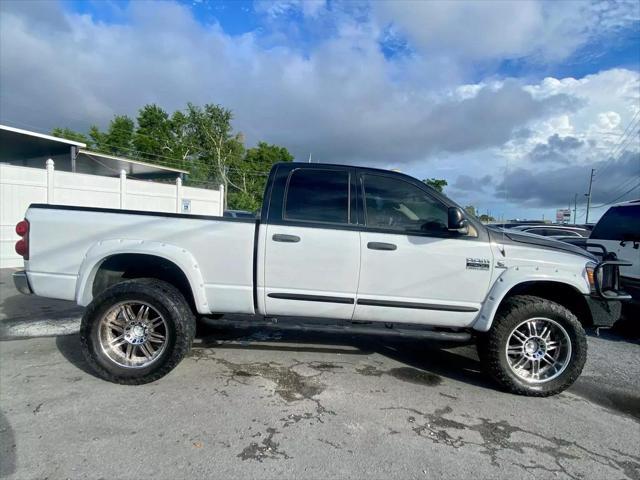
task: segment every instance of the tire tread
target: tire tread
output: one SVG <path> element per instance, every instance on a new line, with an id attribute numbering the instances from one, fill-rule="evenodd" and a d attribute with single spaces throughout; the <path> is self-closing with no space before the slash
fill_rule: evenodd
<path id="1" fill-rule="evenodd" d="M 85 358 L 90 367 L 100 378 L 115 383 L 127 385 L 139 385 L 153 382 L 161 378 L 173 370 L 188 353 L 194 338 L 196 325 L 195 317 L 188 303 L 180 291 L 172 285 L 164 281 L 152 278 L 140 278 L 121 282 L 107 289 L 96 297 L 87 308 L 82 319 L 80 331 L 81 348 Z M 177 333 L 173 350 L 166 360 L 158 368 L 143 376 L 122 376 L 105 369 L 98 361 L 91 345 L 91 329 L 96 311 L 106 302 L 118 302 L 118 297 L 123 294 L 142 290 L 149 295 L 159 290 L 177 312 L 175 316 Z"/>
<path id="2" fill-rule="evenodd" d="M 478 345 L 478 351 L 481 362 L 489 375 L 503 388 L 512 393 L 526 396 L 539 397 L 545 397 L 557 394 L 564 390 L 574 383 L 581 373 L 586 359 L 587 341 L 585 331 L 576 316 L 564 306 L 544 298 L 531 295 L 516 295 L 507 299 L 496 315 L 491 330 L 479 338 Z M 577 352 L 577 358 L 569 365 L 560 377 L 563 381 L 551 387 L 547 384 L 542 384 L 536 389 L 514 380 L 501 360 L 499 352 L 503 347 L 501 339 L 508 335 L 513 327 L 513 318 L 517 319 L 531 315 L 539 315 L 540 308 L 550 310 L 557 315 L 563 318 L 575 332 L 575 343 L 572 347 L 573 352 Z M 557 383 L 554 379 L 553 383 Z"/>

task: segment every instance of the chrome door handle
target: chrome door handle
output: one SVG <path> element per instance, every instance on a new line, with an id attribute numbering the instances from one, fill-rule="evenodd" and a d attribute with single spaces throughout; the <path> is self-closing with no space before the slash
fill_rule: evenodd
<path id="1" fill-rule="evenodd" d="M 381 250 L 390 251 L 395 250 L 397 249 L 397 245 L 391 243 L 377 242 L 368 242 L 367 244 L 367 248 L 374 250 Z"/>
<path id="2" fill-rule="evenodd" d="M 300 237 L 295 235 L 279 234 L 274 234 L 272 237 L 273 241 L 289 243 L 296 243 L 301 241 Z"/>

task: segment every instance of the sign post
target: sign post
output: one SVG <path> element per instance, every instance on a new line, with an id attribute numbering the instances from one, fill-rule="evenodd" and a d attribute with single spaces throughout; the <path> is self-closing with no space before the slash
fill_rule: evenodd
<path id="1" fill-rule="evenodd" d="M 569 209 L 557 209 L 556 214 L 556 223 L 559 223 L 566 224 L 570 223 L 571 217 L 571 210 Z"/>

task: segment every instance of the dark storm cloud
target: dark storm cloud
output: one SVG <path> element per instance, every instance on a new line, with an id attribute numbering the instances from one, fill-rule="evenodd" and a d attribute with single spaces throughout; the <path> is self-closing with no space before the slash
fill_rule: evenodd
<path id="1" fill-rule="evenodd" d="M 453 188 L 459 190 L 473 192 L 478 192 L 483 191 L 492 184 L 492 179 L 491 175 L 486 175 L 479 178 L 474 177 L 467 175 L 460 175 L 452 185 Z"/>
<path id="2" fill-rule="evenodd" d="M 572 136 L 560 137 L 557 133 L 548 138 L 547 143 L 539 143 L 530 151 L 529 158 L 534 162 L 551 162 L 563 164 L 570 164 L 574 159 L 574 152 L 583 146 L 584 142 L 577 138 Z"/>
<path id="3" fill-rule="evenodd" d="M 587 192 L 591 168 L 596 168 L 596 173 L 593 184 L 592 199 L 593 204 L 606 203 L 611 201 L 640 182 L 640 152 L 635 152 L 626 151 L 616 162 L 601 161 L 590 165 L 571 165 L 560 168 L 537 171 L 523 168 L 519 168 L 509 171 L 504 180 L 498 185 L 497 190 L 502 197 L 506 196 L 512 203 L 520 203 L 527 206 L 546 207 L 551 207 L 568 204 L 572 201 L 576 192 L 582 200 L 583 194 Z M 640 190 L 636 189 L 629 197 L 640 198 Z"/>
<path id="4" fill-rule="evenodd" d="M 169 2 L 156 3 L 152 10 L 140 2 L 131 2 L 122 14 L 129 22 L 113 24 L 95 22 L 89 17 L 64 14 L 57 3 L 45 2 L 49 17 L 59 19 L 64 28 L 44 27 L 39 9 L 11 6 L 0 17 L 0 81 L 3 91 L 0 101 L 0 118 L 3 122 L 42 131 L 61 125 L 84 130 L 92 123 L 104 126 L 116 114 L 134 114 L 145 103 L 156 103 L 168 110 L 183 108 L 188 103 L 221 103 L 234 111 L 236 128 L 244 132 L 249 144 L 262 140 L 286 146 L 299 158 L 323 161 L 400 165 L 424 159 L 437 152 L 466 152 L 505 144 L 515 132 L 526 132 L 527 123 L 556 114 L 574 111 L 583 104 L 574 97 L 561 93 L 537 99 L 518 82 L 510 79 L 498 86 L 485 86 L 470 98 L 440 95 L 423 85 L 422 78 L 402 77 L 392 80 L 396 66 L 381 53 L 376 35 L 366 28 L 353 28 L 318 45 L 308 56 L 290 47 L 264 49 L 252 33 L 232 38 L 217 27 L 199 25 L 188 8 Z"/>

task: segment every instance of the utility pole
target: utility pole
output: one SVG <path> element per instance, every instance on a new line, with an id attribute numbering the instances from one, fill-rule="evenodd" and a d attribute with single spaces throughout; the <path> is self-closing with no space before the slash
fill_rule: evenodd
<path id="1" fill-rule="evenodd" d="M 595 169 L 591 168 L 591 172 L 589 184 L 589 189 L 587 194 L 584 195 L 587 197 L 587 203 L 585 220 L 585 224 L 589 223 L 588 222 L 589 213 L 591 200 L 592 185 L 593 179 L 595 173 Z"/>
<path id="2" fill-rule="evenodd" d="M 576 192 L 574 195 L 574 219 L 573 223 L 574 225 L 577 224 L 577 198 L 578 194 Z"/>

